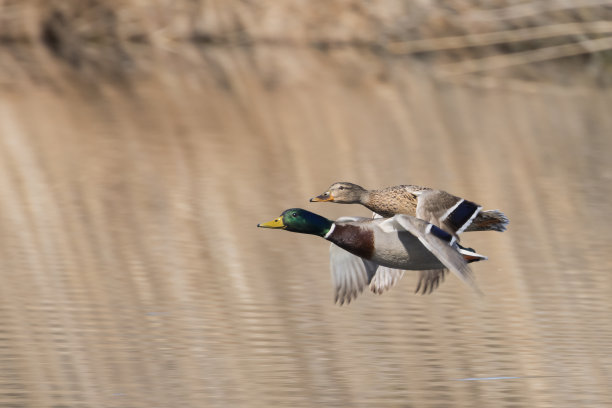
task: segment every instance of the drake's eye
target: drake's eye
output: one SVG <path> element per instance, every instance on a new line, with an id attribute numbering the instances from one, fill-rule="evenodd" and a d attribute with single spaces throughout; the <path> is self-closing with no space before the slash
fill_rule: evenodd
<path id="1" fill-rule="evenodd" d="M 295 212 L 293 213 L 292 214 L 293 217 L 297 217 L 297 213 Z"/>

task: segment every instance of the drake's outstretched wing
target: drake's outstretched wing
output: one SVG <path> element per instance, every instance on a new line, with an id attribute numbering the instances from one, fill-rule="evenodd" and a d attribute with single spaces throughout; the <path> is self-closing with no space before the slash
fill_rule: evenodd
<path id="1" fill-rule="evenodd" d="M 431 270 L 419 271 L 419 276 L 415 292 L 423 295 L 431 293 L 443 282 L 447 269 L 437 269 L 435 270 Z M 389 289 L 403 276 L 404 271 L 400 271 L 380 266 L 379 271 L 374 277 L 372 282 L 370 285 L 370 289 L 375 293 L 380 294 Z M 384 218 L 382 216 L 374 212 L 373 211 L 372 219 Z M 421 188 L 420 187 L 419 194 L 428 189 Z M 385 282 L 391 282 L 385 286 Z M 377 284 L 373 284 L 377 281 Z"/>
<path id="2" fill-rule="evenodd" d="M 336 245 L 332 243 L 330 247 L 330 266 L 335 295 L 335 301 L 341 304 L 348 303 L 353 299 L 357 297 L 370 282 L 376 271 L 377 265 L 372 263 L 352 254 Z"/>
<path id="3" fill-rule="evenodd" d="M 364 261 L 372 264 L 377 265 L 376 272 L 370 283 L 370 290 L 374 293 L 381 294 L 390 289 L 403 277 L 405 271 L 397 269 L 390 268 L 375 264 L 369 261 Z"/>
<path id="4" fill-rule="evenodd" d="M 431 270 L 419 271 L 419 276 L 417 286 L 414 293 L 419 293 L 424 295 L 432 293 L 444 280 L 447 270 L 445 269 L 437 269 L 435 270 Z"/>
<path id="5" fill-rule="evenodd" d="M 454 237 L 437 227 L 420 219 L 407 215 L 397 215 L 383 222 L 380 226 L 385 229 L 391 229 L 408 231 L 413 235 L 435 256 L 439 259 L 441 263 L 465 283 L 479 293 L 481 293 L 475 283 L 472 272 L 467 263 L 457 249 Z"/>
<path id="6" fill-rule="evenodd" d="M 368 284 L 373 293 L 380 294 L 394 286 L 401 278 L 405 274 L 403 270 L 394 269 L 381 266 L 375 263 L 352 254 L 332 243 L 330 249 L 330 266 L 335 295 L 335 302 L 339 302 L 341 305 L 349 302 L 360 294 Z"/>

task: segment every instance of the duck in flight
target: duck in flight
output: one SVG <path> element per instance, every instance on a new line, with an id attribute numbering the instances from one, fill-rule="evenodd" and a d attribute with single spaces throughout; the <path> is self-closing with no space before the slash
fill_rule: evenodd
<path id="1" fill-rule="evenodd" d="M 477 204 L 443 191 L 412 185 L 400 185 L 377 190 L 367 190 L 356 184 L 345 182 L 336 182 L 330 186 L 328 190 L 309 200 L 313 202 L 330 202 L 346 204 L 356 203 L 361 204 L 382 217 L 391 217 L 398 214 L 408 214 L 431 223 L 453 235 L 457 235 L 465 231 L 505 231 L 509 220 L 500 210 L 481 211 L 482 207 Z"/>
<path id="2" fill-rule="evenodd" d="M 401 214 L 386 219 L 378 218 L 344 217 L 334 221 L 303 209 L 293 208 L 284 211 L 279 217 L 269 222 L 258 224 L 261 228 L 282 229 L 293 232 L 320 236 L 332 243 L 330 250 L 330 262 L 336 302 L 341 304 L 350 302 L 370 284 L 375 293 L 387 289 L 398 281 L 398 273 L 404 270 L 435 270 L 444 268 L 449 270 L 465 283 L 479 293 L 468 263 L 488 259 L 472 250 L 459 246 L 454 236 L 428 222 L 409 215 Z"/>

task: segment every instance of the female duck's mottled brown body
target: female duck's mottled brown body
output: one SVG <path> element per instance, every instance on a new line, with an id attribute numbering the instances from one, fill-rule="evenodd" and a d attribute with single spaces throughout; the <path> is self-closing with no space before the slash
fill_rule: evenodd
<path id="1" fill-rule="evenodd" d="M 326 192 L 310 200 L 313 201 L 327 201 L 346 204 L 359 203 L 376 213 L 386 218 L 399 214 L 405 214 L 415 216 L 439 227 L 454 235 L 458 234 L 464 231 L 486 231 L 490 230 L 505 231 L 508 220 L 503 213 L 497 210 L 481 212 L 481 206 L 443 191 L 412 185 L 400 185 L 377 190 L 367 190 L 356 184 L 345 182 L 339 182 L 333 184 Z"/>
<path id="2" fill-rule="evenodd" d="M 402 214 L 415 215 L 418 202 L 417 196 L 412 192 L 419 191 L 423 191 L 423 188 L 411 185 L 401 185 L 378 190 L 368 191 L 359 202 L 374 212 L 386 218 L 391 217 L 397 214 Z"/>

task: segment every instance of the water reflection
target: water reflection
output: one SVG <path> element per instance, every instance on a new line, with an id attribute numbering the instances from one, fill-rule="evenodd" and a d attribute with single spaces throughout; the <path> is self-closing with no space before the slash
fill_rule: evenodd
<path id="1" fill-rule="evenodd" d="M 283 50 L 214 50 L 205 54 L 193 48 L 180 57 L 156 55 L 156 64 L 125 88 L 101 82 L 94 93 L 89 89 L 39 87 L 24 79 L 0 99 L 0 225 L 1 317 L 4 326 L 0 334 L 0 405 L 25 406 L 483 406 L 600 406 L 610 399 L 612 281 L 607 243 L 611 237 L 605 218 L 611 196 L 609 95 L 599 91 L 550 88 L 531 93 L 504 88 L 486 89 L 437 82 L 398 61 L 383 61 L 352 51 L 325 53 Z M 382 296 L 366 294 L 347 307 L 333 306 L 326 242 L 312 237 L 271 235 L 254 227 L 258 221 L 276 216 L 285 208 L 301 205 L 331 217 L 368 214 L 360 206 L 324 206 L 307 203 L 311 196 L 335 180 L 351 180 L 368 187 L 412 183 L 435 186 L 504 211 L 512 219 L 508 233 L 467 233 L 463 241 L 491 258 L 473 267 L 485 298 L 477 297 L 451 276 L 432 296 L 413 295 L 416 276 L 407 275 L 395 289 Z M 304 61 L 300 68 L 281 61 Z"/>

